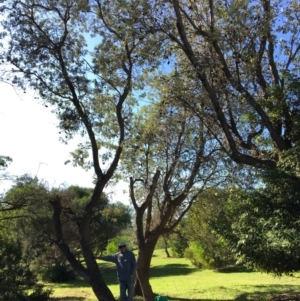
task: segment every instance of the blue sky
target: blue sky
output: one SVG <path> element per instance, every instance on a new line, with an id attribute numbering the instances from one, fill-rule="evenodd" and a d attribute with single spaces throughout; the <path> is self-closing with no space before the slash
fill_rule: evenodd
<path id="1" fill-rule="evenodd" d="M 85 187 L 93 187 L 92 181 L 93 171 L 85 171 L 79 167 L 73 167 L 70 163 L 66 165 L 65 162 L 71 159 L 70 153 L 76 146 L 78 141 L 72 141 L 67 145 L 60 142 L 58 138 L 59 129 L 57 127 L 58 121 L 50 109 L 45 107 L 34 99 L 34 93 L 29 91 L 25 94 L 21 92 L 17 93 L 10 85 L 4 83 L 0 83 L 0 140 L 1 142 L 0 155 L 9 156 L 14 160 L 6 171 L 12 175 L 20 175 L 27 173 L 33 176 L 37 175 L 39 179 L 46 181 L 50 187 L 57 187 L 61 185 L 77 185 Z M 112 200 L 120 200 L 127 201 L 128 197 L 122 193 L 124 189 L 128 190 L 126 184 L 121 183 L 114 188 L 109 188 L 105 191 L 110 194 Z M 2 180 L 0 183 L 0 193 L 6 191 L 11 186 L 11 182 Z M 111 194 L 113 190 L 116 194 Z"/>

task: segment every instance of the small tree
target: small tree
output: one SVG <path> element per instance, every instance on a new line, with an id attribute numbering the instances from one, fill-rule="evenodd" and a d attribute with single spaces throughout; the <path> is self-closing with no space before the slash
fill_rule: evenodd
<path id="1" fill-rule="evenodd" d="M 172 255 L 179 258 L 183 258 L 189 242 L 188 238 L 185 234 L 185 226 L 186 218 L 184 218 L 179 224 L 170 236 L 169 239 L 169 243 L 172 251 Z"/>

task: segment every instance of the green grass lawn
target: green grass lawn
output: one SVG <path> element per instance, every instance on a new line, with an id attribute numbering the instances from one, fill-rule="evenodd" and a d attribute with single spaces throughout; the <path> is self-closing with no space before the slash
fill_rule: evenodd
<path id="1" fill-rule="evenodd" d="M 201 270 L 192 266 L 188 260 L 175 258 L 167 258 L 165 254 L 162 250 L 157 250 L 154 255 L 151 266 L 151 276 L 150 283 L 155 294 L 168 296 L 170 301 L 199 300 L 203 301 L 224 300 L 233 300 L 237 301 L 252 300 L 267 300 L 272 295 L 284 293 L 299 293 L 300 277 L 285 277 L 278 278 L 264 273 L 244 271 L 237 272 L 220 272 L 208 270 Z M 56 285 L 52 288 L 54 289 L 53 297 L 55 301 L 97 301 L 91 289 L 84 281 L 78 280 L 78 281 L 66 284 Z M 105 262 L 98 261 L 100 266 L 105 280 L 115 297 L 119 298 L 119 287 L 117 282 L 115 265 Z"/>

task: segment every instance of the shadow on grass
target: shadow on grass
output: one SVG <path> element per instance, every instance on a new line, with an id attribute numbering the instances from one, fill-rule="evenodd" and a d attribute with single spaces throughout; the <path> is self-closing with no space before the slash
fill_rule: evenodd
<path id="1" fill-rule="evenodd" d="M 68 297 L 58 297 L 54 298 L 56 297 L 53 298 L 52 296 L 51 301 L 82 301 L 86 299 L 83 297 L 74 297 L 70 296 Z"/>
<path id="2" fill-rule="evenodd" d="M 193 268 L 186 264 L 166 264 L 162 266 L 159 266 L 151 267 L 150 272 L 150 277 L 164 277 L 178 275 L 187 275 L 197 271 L 199 271 L 199 269 Z"/>
<path id="3" fill-rule="evenodd" d="M 242 266 L 232 266 L 228 267 L 222 268 L 215 270 L 215 272 L 220 273 L 249 273 L 253 272 L 253 269 L 244 267 Z"/>

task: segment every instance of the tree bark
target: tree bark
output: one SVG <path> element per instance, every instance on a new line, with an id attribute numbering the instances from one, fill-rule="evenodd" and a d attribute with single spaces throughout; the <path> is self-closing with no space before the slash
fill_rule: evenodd
<path id="1" fill-rule="evenodd" d="M 93 279 L 89 282 L 92 288 L 95 295 L 99 301 L 116 301 L 116 300 L 110 290 L 105 283 L 102 278 L 102 276 L 98 277 Z"/>
<path id="2" fill-rule="evenodd" d="M 167 258 L 170 258 L 171 257 L 167 247 L 165 245 L 165 251 Z"/>
<path id="3" fill-rule="evenodd" d="M 167 258 L 170 258 L 171 257 L 169 252 L 168 249 L 168 242 L 165 236 L 161 237 L 163 238 L 164 244 L 164 248 Z"/>
<path id="4" fill-rule="evenodd" d="M 143 295 L 140 283 L 138 278 L 137 277 L 135 282 L 134 289 L 134 296 L 143 296 Z"/>
<path id="5" fill-rule="evenodd" d="M 146 243 L 144 248 L 139 250 L 138 256 L 137 259 L 137 275 L 141 289 L 144 299 L 144 301 L 152 301 L 154 300 L 154 296 L 151 285 L 149 280 L 150 276 L 150 265 L 154 250 L 155 246 L 155 243 L 153 244 Z"/>

